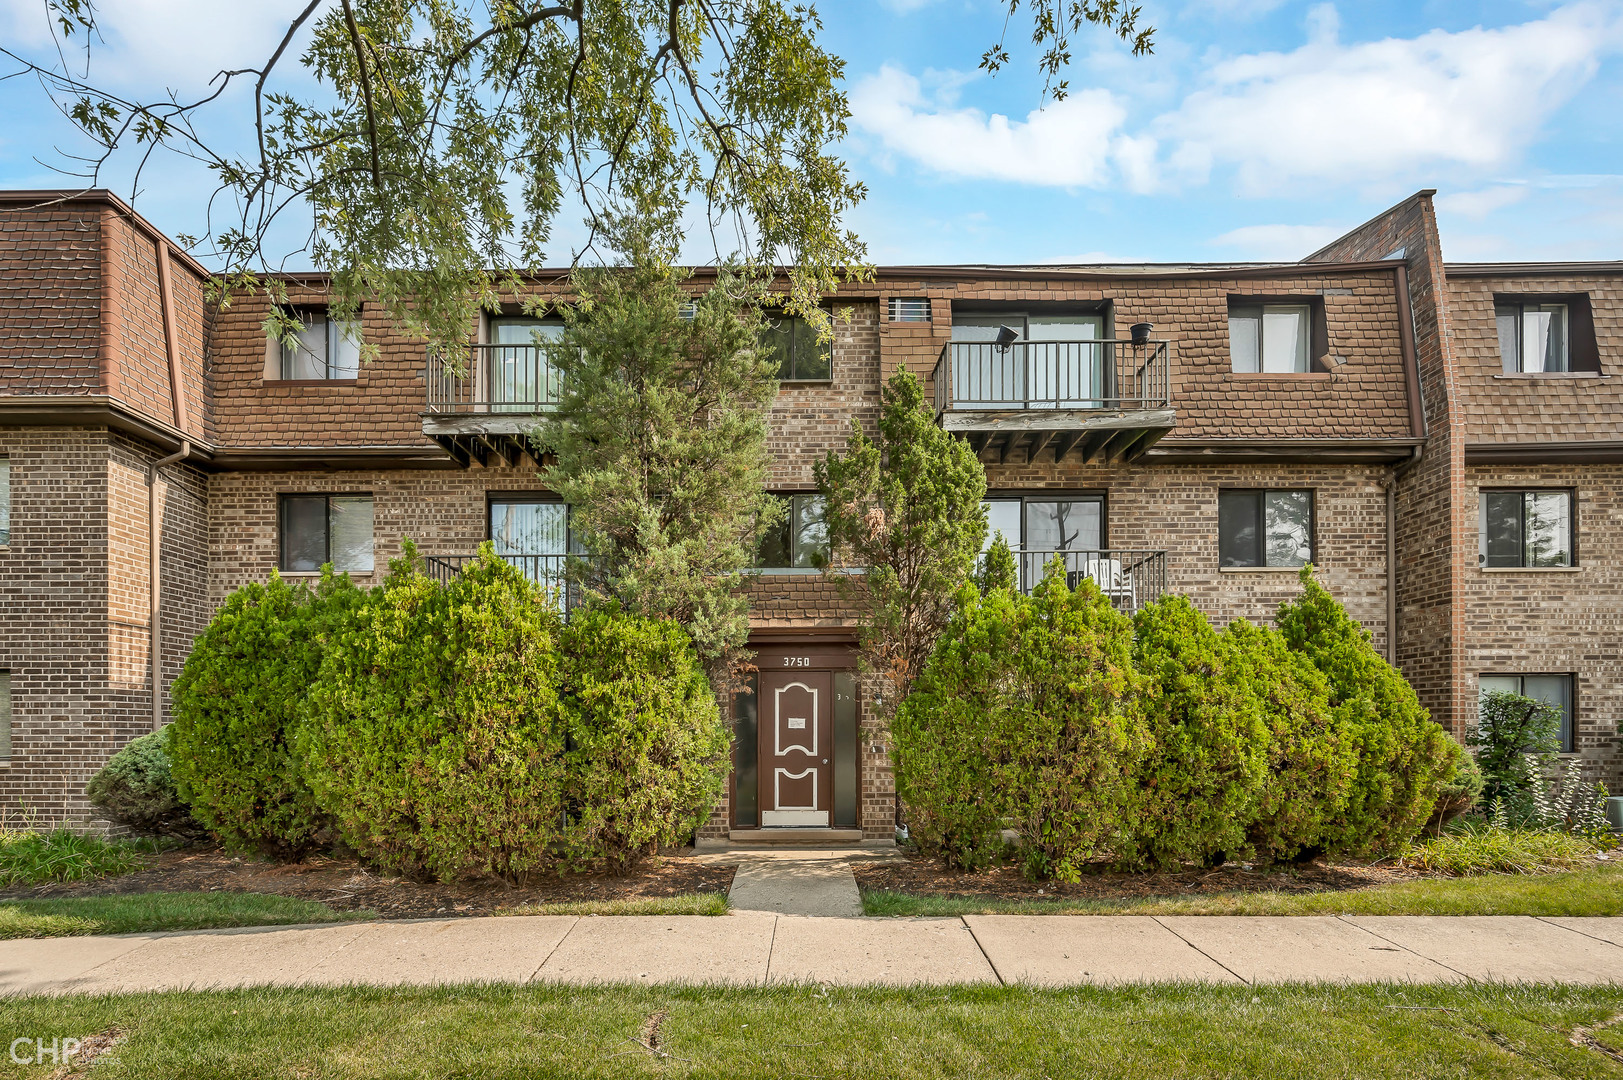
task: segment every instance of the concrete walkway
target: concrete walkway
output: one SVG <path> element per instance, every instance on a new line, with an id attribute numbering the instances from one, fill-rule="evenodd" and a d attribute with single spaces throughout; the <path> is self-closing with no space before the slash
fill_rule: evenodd
<path id="1" fill-rule="evenodd" d="M 92 937 L 0 941 L 0 994 L 116 992 L 251 985 L 428 984 L 479 981 L 513 982 L 775 984 L 779 983 L 884 984 L 1020 983 L 1043 986 L 1178 981 L 1224 983 L 1413 981 L 1420 982 L 1497 981 L 1623 983 L 1623 918 L 978 916 L 955 919 L 874 919 L 803 917 L 747 913 L 723 917 L 501 917 Z"/>
<path id="2" fill-rule="evenodd" d="M 863 914 L 859 891 L 851 865 L 855 862 L 885 862 L 899 859 L 893 846 L 824 848 L 802 847 L 751 847 L 729 844 L 695 856 L 697 860 L 738 864 L 729 892 L 729 902 L 734 913 L 761 913 L 825 917 L 855 917 Z"/>

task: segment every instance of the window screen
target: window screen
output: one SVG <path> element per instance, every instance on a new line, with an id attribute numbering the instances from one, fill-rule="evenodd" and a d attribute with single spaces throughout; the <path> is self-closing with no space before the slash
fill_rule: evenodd
<path id="1" fill-rule="evenodd" d="M 290 495 L 283 497 L 281 507 L 281 569 L 286 572 L 315 572 L 329 561 L 337 572 L 371 573 L 374 568 L 373 501 L 371 495 Z"/>
<path id="2" fill-rule="evenodd" d="M 1313 498 L 1310 490 L 1258 490 L 1254 491 L 1223 491 L 1219 493 L 1219 545 L 1220 565 L 1227 567 L 1297 567 L 1313 561 Z"/>
<path id="3" fill-rule="evenodd" d="M 889 320 L 893 322 L 929 322 L 931 318 L 931 307 L 929 298 L 907 298 L 893 297 L 888 300 Z"/>

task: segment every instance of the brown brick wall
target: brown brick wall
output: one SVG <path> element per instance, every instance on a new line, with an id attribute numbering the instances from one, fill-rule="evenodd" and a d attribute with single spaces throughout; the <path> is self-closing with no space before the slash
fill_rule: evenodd
<path id="1" fill-rule="evenodd" d="M 1436 720 L 1459 734 L 1474 715 L 1474 697 L 1462 678 L 1463 630 L 1458 600 L 1463 584 L 1461 558 L 1471 557 L 1463 512 L 1463 433 L 1457 411 L 1450 406 L 1458 393 L 1448 328 L 1450 319 L 1440 240 L 1429 192 L 1421 192 L 1308 258 L 1313 261 L 1380 259 L 1402 252 L 1406 264 L 1417 362 L 1428 439 L 1421 462 L 1399 470 L 1397 480 L 1399 573 L 1398 664 Z"/>
<path id="2" fill-rule="evenodd" d="M 1623 658 L 1618 652 L 1619 631 L 1623 626 L 1623 465 L 1466 468 L 1466 488 L 1471 511 L 1475 513 L 1480 487 L 1569 487 L 1575 490 L 1579 570 L 1572 572 L 1482 570 L 1474 565 L 1466 571 L 1462 603 L 1465 631 L 1464 678 L 1474 695 L 1479 674 L 1571 673 L 1575 676 L 1575 747 L 1589 774 L 1606 782 L 1614 793 L 1623 789 L 1623 746 L 1618 723 L 1623 713 Z"/>
<path id="3" fill-rule="evenodd" d="M 883 295 L 931 297 L 932 323 L 881 323 L 884 377 L 903 363 L 933 386 L 933 370 L 950 336 L 953 304 L 994 301 L 1040 304 L 1064 301 L 1108 302 L 1118 337 L 1134 322 L 1154 323 L 1154 338 L 1172 341 L 1172 392 L 1179 422 L 1165 443 L 1172 447 L 1179 438 L 1390 438 L 1410 435 L 1393 272 L 1380 269 L 1337 274 L 1282 273 L 1277 277 L 1226 278 L 1216 274 L 1160 278 L 1125 275 L 1106 280 L 1058 278 L 1048 281 L 980 279 L 953 282 L 883 283 Z M 1347 358 L 1335 372 L 1293 376 L 1232 374 L 1226 315 L 1230 296 L 1321 298 L 1324 306 L 1331 355 Z"/>
<path id="4" fill-rule="evenodd" d="M 1458 403 L 1468 442 L 1511 443 L 1623 439 L 1623 379 L 1561 376 L 1511 377 L 1504 376 L 1494 314 L 1494 294 L 1589 294 L 1603 375 L 1619 376 L 1615 358 L 1623 353 L 1623 278 L 1613 275 L 1561 277 L 1450 278 L 1449 285 L 1453 353 L 1458 367 Z"/>

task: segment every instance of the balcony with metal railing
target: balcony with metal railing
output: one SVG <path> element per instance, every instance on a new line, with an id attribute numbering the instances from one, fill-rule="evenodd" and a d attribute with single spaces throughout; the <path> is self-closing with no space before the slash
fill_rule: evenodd
<path id="1" fill-rule="evenodd" d="M 1093 550 L 1015 551 L 1021 591 L 1029 593 L 1042 581 L 1050 563 L 1057 559 L 1063 565 L 1067 586 L 1075 590 L 1086 580 L 1092 580 L 1115 607 L 1129 614 L 1158 599 L 1166 592 L 1168 584 L 1165 551 L 1114 549 Z"/>
<path id="2" fill-rule="evenodd" d="M 1056 462 L 1075 452 L 1083 461 L 1132 461 L 1172 428 L 1176 418 L 1170 395 L 1170 341 L 1146 340 L 951 342 L 944 347 L 934 370 L 935 408 L 943 429 L 968 439 L 978 454 L 990 448 L 1002 462 L 1019 453 L 1028 464 L 1050 449 Z"/>
<path id="3" fill-rule="evenodd" d="M 524 577 L 556 597 L 561 609 L 566 612 L 579 606 L 582 600 L 581 587 L 570 579 L 568 569 L 570 558 L 578 560 L 583 557 L 553 554 L 509 554 L 498 556 L 504 561 L 516 568 Z M 449 582 L 478 560 L 478 554 L 445 554 L 424 556 L 424 571 L 427 576 L 443 583 Z"/>
<path id="4" fill-rule="evenodd" d="M 425 370 L 426 398 L 422 430 L 463 463 L 515 465 L 522 456 L 536 457 L 528 437 L 541 415 L 551 411 L 560 399 L 561 378 L 551 363 L 547 347 L 539 344 L 479 344 L 470 344 L 461 357 L 449 357 L 429 351 Z"/>

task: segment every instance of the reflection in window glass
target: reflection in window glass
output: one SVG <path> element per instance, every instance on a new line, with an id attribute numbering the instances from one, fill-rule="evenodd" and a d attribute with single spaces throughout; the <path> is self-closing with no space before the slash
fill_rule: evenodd
<path id="1" fill-rule="evenodd" d="M 778 379 L 794 381 L 825 381 L 831 379 L 831 342 L 818 339 L 815 329 L 805 320 L 797 316 L 780 315 L 766 317 L 761 335 L 761 344 L 777 361 Z"/>
<path id="2" fill-rule="evenodd" d="M 1030 551 L 1081 551 L 1098 550 L 1101 546 L 1101 502 L 1096 499 L 1082 500 L 1026 501 L 1026 524 L 1024 548 Z"/>
<path id="3" fill-rule="evenodd" d="M 325 310 L 295 309 L 293 313 L 304 326 L 294 340 L 282 343 L 280 377 L 285 380 L 346 380 L 358 377 L 361 331 L 358 321 L 330 320 Z"/>
<path id="4" fill-rule="evenodd" d="M 1562 567 L 1575 565 L 1573 555 L 1572 492 L 1564 490 L 1536 490 L 1532 491 L 1482 491 L 1481 496 L 1481 556 L 1483 564 L 1490 567 Z"/>
<path id="5" fill-rule="evenodd" d="M 1230 567 L 1296 567 L 1312 561 L 1312 491 L 1265 490 L 1261 491 L 1220 491 L 1219 496 L 1219 547 L 1220 565 Z"/>
<path id="6" fill-rule="evenodd" d="M 995 499 L 982 503 L 987 511 L 988 528 L 982 551 L 990 547 L 997 535 L 1001 534 L 1009 547 L 1016 551 L 1021 550 L 1021 527 L 1022 505 L 1021 501 L 1008 499 Z"/>
<path id="7" fill-rule="evenodd" d="M 1551 304 L 1497 303 L 1495 308 L 1496 324 L 1504 371 L 1540 373 L 1564 372 L 1569 370 L 1569 325 L 1567 304 Z"/>
<path id="8" fill-rule="evenodd" d="M 316 572 L 329 561 L 337 572 L 371 573 L 374 568 L 373 500 L 370 496 L 295 495 L 284 497 L 281 502 L 281 569 L 286 572 Z"/>
<path id="9" fill-rule="evenodd" d="M 1558 707 L 1561 712 L 1559 741 L 1562 749 L 1568 752 L 1574 749 L 1572 703 L 1572 676 L 1568 674 L 1548 675 L 1479 675 L 1479 694 L 1485 695 L 1491 692 L 1507 692 L 1549 703 Z"/>
<path id="10" fill-rule="evenodd" d="M 815 568 L 828 554 L 827 526 L 824 520 L 822 497 L 815 495 L 777 496 L 785 505 L 785 516 L 774 529 L 763 533 L 756 562 L 757 568 L 775 569 L 798 568 Z"/>
<path id="11" fill-rule="evenodd" d="M 1230 308 L 1229 327 L 1232 371 L 1239 373 L 1299 373 L 1308 371 L 1308 340 L 1312 309 L 1306 304 L 1271 304 Z"/>

